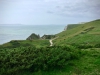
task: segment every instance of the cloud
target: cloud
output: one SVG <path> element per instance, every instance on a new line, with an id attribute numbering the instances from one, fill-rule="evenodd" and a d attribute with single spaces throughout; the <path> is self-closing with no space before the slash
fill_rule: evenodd
<path id="1" fill-rule="evenodd" d="M 55 20 L 61 17 L 62 18 L 66 19 L 73 18 L 77 18 L 78 20 L 82 18 L 86 19 L 89 18 L 89 19 L 92 18 L 100 18 L 100 9 L 99 11 L 100 4 L 100 0 L 0 0 L 0 12 L 1 22 L 5 21 L 4 22 L 4 23 L 7 22 L 7 23 L 11 22 L 15 22 L 17 21 L 21 22 L 21 21 L 29 23 L 31 22 L 29 21 L 34 19 L 36 22 L 36 18 L 38 21 L 38 17 L 41 21 L 42 23 L 42 19 L 44 16 L 46 21 L 49 17 L 49 20 L 53 20 L 54 17 L 55 19 Z M 11 21 L 8 20 L 13 20 Z"/>
<path id="2" fill-rule="evenodd" d="M 47 13 L 52 14 L 54 13 L 50 11 L 46 11 L 48 12 Z"/>
<path id="3" fill-rule="evenodd" d="M 59 15 L 63 14 L 61 15 L 72 16 L 76 16 L 74 15 L 82 17 L 83 16 L 90 16 L 88 17 L 99 15 L 100 11 L 99 9 L 100 5 L 100 1 L 98 0 L 91 0 L 93 1 L 89 0 L 74 0 L 76 1 L 70 0 L 55 0 L 53 1 L 51 0 L 52 4 L 54 3 L 56 6 L 52 7 L 55 8 L 49 11 L 53 12 L 57 14 L 61 14 Z M 50 2 L 50 0 L 46 0 L 46 2 Z"/>

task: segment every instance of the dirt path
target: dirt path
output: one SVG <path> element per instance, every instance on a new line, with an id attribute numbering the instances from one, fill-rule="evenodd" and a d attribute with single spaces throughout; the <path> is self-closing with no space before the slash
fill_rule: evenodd
<path id="1" fill-rule="evenodd" d="M 52 38 L 50 41 L 49 39 L 50 45 L 51 46 L 53 46 Z"/>
<path id="2" fill-rule="evenodd" d="M 57 39 L 58 37 L 54 38 L 49 40 L 50 44 L 50 46 L 53 46 L 53 40 Z"/>

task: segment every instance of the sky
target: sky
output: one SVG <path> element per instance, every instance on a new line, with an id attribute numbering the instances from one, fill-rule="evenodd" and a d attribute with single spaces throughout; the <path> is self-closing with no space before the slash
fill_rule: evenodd
<path id="1" fill-rule="evenodd" d="M 76 23 L 92 21 L 93 20 L 100 19 L 100 0 L 0 0 L 0 24 L 21 24 L 30 25 L 28 24 L 33 25 L 52 25 L 50 24 L 57 25 L 63 25 Z"/>

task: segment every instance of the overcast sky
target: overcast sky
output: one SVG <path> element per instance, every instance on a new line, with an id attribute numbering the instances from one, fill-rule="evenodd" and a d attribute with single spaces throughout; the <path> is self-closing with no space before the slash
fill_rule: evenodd
<path id="1" fill-rule="evenodd" d="M 85 22 L 93 20 L 98 19 L 100 18 L 100 0 L 0 0 L 0 24 L 23 24 L 40 25 L 51 25 L 49 24 L 59 25 L 57 24 L 62 25 L 62 24 L 64 25 L 68 24 L 73 23 Z"/>

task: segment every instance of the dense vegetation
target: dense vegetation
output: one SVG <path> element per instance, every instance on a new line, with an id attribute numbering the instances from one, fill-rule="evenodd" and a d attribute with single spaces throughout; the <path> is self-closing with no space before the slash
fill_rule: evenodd
<path id="1" fill-rule="evenodd" d="M 37 48 L 32 46 L 26 47 L 8 48 L 4 49 L 0 49 L 0 75 L 33 75 L 31 74 L 38 75 L 67 75 L 65 74 L 72 75 L 77 74 L 86 75 L 90 75 L 92 72 L 92 75 L 99 74 L 100 74 L 100 46 L 97 48 L 90 46 L 87 45 L 83 46 L 73 44 L 71 45 L 56 46 L 48 47 L 43 47 Z"/>
<path id="2" fill-rule="evenodd" d="M 53 37 L 52 38 L 56 36 L 57 38 L 53 40 L 54 46 L 51 46 L 50 48 L 50 44 L 48 39 L 44 39 L 26 40 L 14 40 L 2 45 L 0 45 L 0 75 L 100 75 L 100 36 L 100 20 L 94 20 L 96 21 L 89 22 L 75 26 L 72 25 L 69 29 L 53 36 L 49 36 L 50 38 Z"/>
<path id="3" fill-rule="evenodd" d="M 58 69 L 64 68 L 67 65 L 69 61 L 74 60 L 79 58 L 79 55 L 80 51 L 71 46 L 60 46 L 46 47 L 36 48 L 31 46 L 29 47 L 22 47 L 10 49 L 0 49 L 0 75 L 5 75 L 9 74 L 9 75 L 13 74 L 11 75 L 15 74 L 17 75 L 21 74 L 22 75 L 21 72 L 22 71 L 27 71 L 32 72 L 42 70 L 49 71 L 47 70 Z"/>

